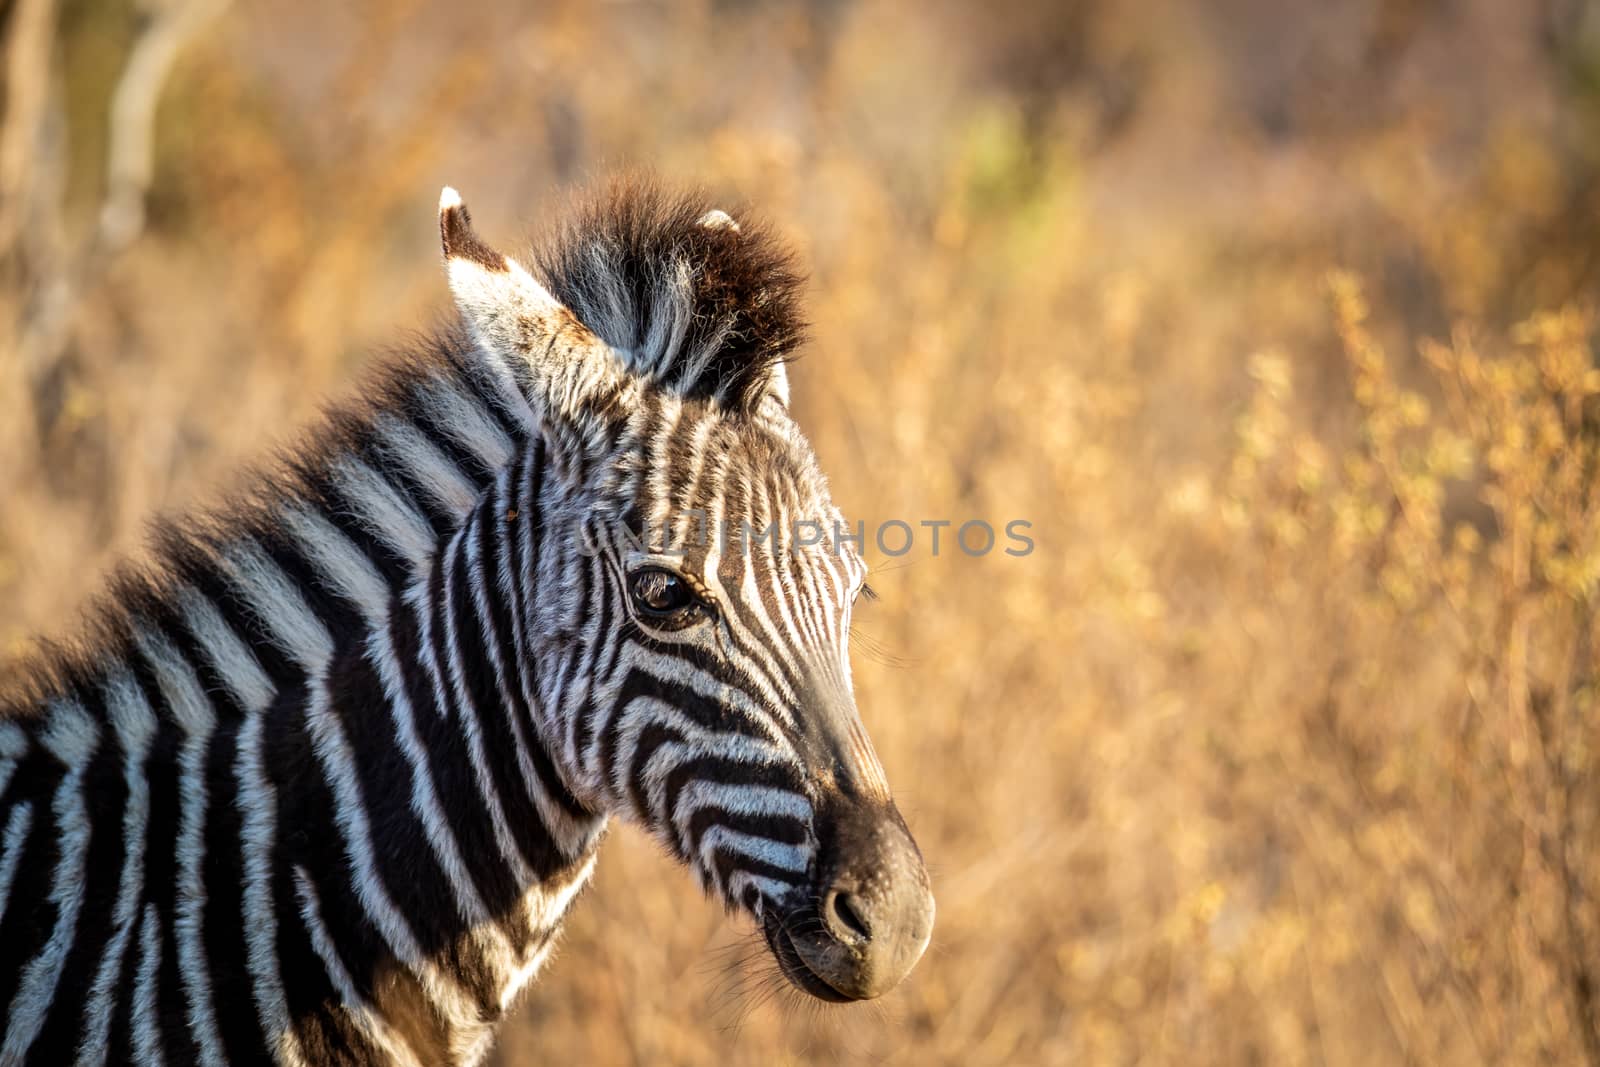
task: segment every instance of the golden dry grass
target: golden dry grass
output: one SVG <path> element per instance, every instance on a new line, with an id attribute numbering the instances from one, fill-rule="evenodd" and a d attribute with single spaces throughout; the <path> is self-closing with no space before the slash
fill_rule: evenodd
<path id="1" fill-rule="evenodd" d="M 572 181 L 639 163 L 755 204 L 792 236 L 810 267 L 815 340 L 793 375 L 797 405 L 847 510 L 864 518 L 1031 520 L 1034 554 L 882 558 L 856 659 L 860 705 L 935 876 L 940 918 L 929 957 L 881 1008 L 823 1011 L 764 997 L 761 973 L 738 966 L 748 938 L 635 832 L 615 832 L 561 953 L 502 1040 L 500 1063 L 1599 1063 L 1600 857 L 1595 608 L 1600 579 L 1600 388 L 1592 297 L 1600 257 L 1600 19 L 1589 4 L 1411 0 L 1182 3 L 577 3 L 239 1 L 184 52 L 163 100 L 148 228 L 82 294 L 58 359 L 25 366 L 17 340 L 58 250 L 86 231 L 101 193 L 107 97 L 139 20 L 121 3 L 78 0 L 59 12 L 51 152 L 28 161 L 35 196 L 64 195 L 60 234 L 6 250 L 0 327 L 0 655 L 16 656 L 32 632 L 66 625 L 110 558 L 137 548 L 143 517 L 192 499 L 307 414 L 372 352 L 445 310 L 431 211 L 440 184 L 461 186 L 486 233 L 506 239 Z"/>

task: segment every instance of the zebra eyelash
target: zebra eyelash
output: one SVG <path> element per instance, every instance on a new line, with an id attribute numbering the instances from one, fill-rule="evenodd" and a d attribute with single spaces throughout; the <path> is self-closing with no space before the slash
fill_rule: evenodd
<path id="1" fill-rule="evenodd" d="M 874 602 L 879 600 L 879 595 L 868 583 L 863 583 L 860 588 L 857 594 L 857 599 L 863 599 L 869 602 Z"/>

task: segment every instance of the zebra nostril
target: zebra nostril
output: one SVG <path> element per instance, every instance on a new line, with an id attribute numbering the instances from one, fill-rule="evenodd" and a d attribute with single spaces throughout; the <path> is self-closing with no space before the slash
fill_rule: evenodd
<path id="1" fill-rule="evenodd" d="M 823 873 L 814 894 L 775 928 L 785 939 L 769 938 L 782 965 L 787 952 L 797 966 L 785 968 L 785 974 L 803 989 L 826 1000 L 836 994 L 848 1000 L 868 1000 L 882 995 L 900 983 L 920 959 L 931 937 L 935 906 L 922 858 L 895 809 L 860 806 L 832 815 L 824 827 Z"/>
<path id="2" fill-rule="evenodd" d="M 859 904 L 852 895 L 847 892 L 836 889 L 830 892 L 825 908 L 829 914 L 829 925 L 834 927 L 837 934 L 840 926 L 851 935 L 862 940 L 871 940 L 871 931 Z"/>

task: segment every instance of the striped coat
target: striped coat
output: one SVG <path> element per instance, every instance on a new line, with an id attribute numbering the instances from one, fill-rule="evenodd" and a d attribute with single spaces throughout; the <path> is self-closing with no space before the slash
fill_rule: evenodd
<path id="1" fill-rule="evenodd" d="M 932 925 L 926 876 L 849 696 L 848 616 L 865 572 L 853 545 L 802 545 L 782 533 L 798 518 L 840 521 L 808 447 L 790 419 L 783 361 L 799 340 L 795 272 L 771 235 L 688 198 L 636 183 L 616 186 L 576 209 L 525 269 L 482 243 L 453 192 L 441 201 L 441 233 L 461 323 L 389 365 L 230 501 L 159 529 L 151 564 L 118 573 L 79 640 L 49 647 L 20 673 L 0 716 L 0 1064 L 116 1063 L 469 1064 L 485 1055 L 499 1021 L 548 956 L 567 908 L 589 877 L 609 817 L 641 822 L 717 896 L 753 917 L 791 981 L 825 1000 L 863 999 L 892 987 L 919 957 Z M 772 533 L 732 551 L 724 538 L 685 539 L 689 516 Z"/>

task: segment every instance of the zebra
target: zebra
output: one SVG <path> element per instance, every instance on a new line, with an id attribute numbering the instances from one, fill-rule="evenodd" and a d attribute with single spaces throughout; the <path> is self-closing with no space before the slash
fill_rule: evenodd
<path id="1" fill-rule="evenodd" d="M 797 260 L 768 226 L 712 209 L 703 195 L 627 178 L 578 198 L 523 266 L 479 239 L 461 197 L 446 187 L 438 213 L 454 320 L 395 357 L 222 503 L 155 526 L 150 563 L 119 568 L 73 642 L 44 642 L 0 698 L 0 1064 L 475 1064 L 488 1054 L 498 1025 L 545 962 L 613 817 L 642 825 L 726 907 L 752 917 L 781 973 L 803 992 L 832 1003 L 873 999 L 899 984 L 930 940 L 935 907 L 925 867 L 856 711 L 848 651 L 852 607 L 868 590 L 860 539 L 794 537 L 800 519 L 846 530 L 812 450 L 791 416 L 786 364 L 803 338 Z M 689 536 L 691 524 L 755 536 Z"/>

